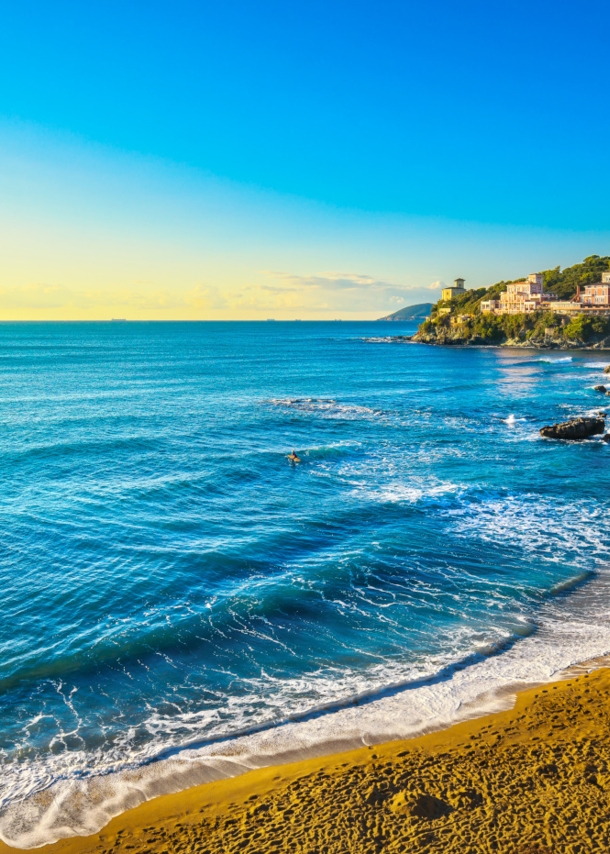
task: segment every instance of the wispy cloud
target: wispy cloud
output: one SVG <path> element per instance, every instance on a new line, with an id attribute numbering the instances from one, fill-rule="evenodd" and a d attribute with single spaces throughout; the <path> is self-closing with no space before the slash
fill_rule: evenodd
<path id="1" fill-rule="evenodd" d="M 259 285 L 260 291 L 276 297 L 299 294 L 304 308 L 315 310 L 326 309 L 330 310 L 357 311 L 369 310 L 374 311 L 402 305 L 412 298 L 412 292 L 422 288 L 389 282 L 364 273 L 342 272 L 324 272 L 306 275 L 301 275 L 280 271 L 262 271 L 263 276 L 272 281 Z"/>
<path id="2" fill-rule="evenodd" d="M 284 283 L 284 289 L 300 289 L 304 287 L 328 290 L 339 290 L 352 289 L 365 290 L 369 292 L 390 289 L 405 291 L 414 289 L 408 287 L 391 283 L 363 274 L 339 272 L 325 272 L 317 274 L 301 275 L 278 271 L 262 271 L 264 275 L 278 280 Z"/>
<path id="3" fill-rule="evenodd" d="M 229 301 L 226 296 L 218 287 L 212 286 L 205 284 L 200 284 L 186 293 L 184 299 L 184 304 L 189 307 L 196 310 L 208 310 L 215 311 L 225 309 L 229 307 Z"/>
<path id="4" fill-rule="evenodd" d="M 40 283 L 34 283 L 18 287 L 0 288 L 0 307 L 7 308 L 38 308 L 51 309 L 58 308 L 74 301 L 74 295 L 71 290 L 60 285 L 56 285 Z"/>
<path id="5" fill-rule="evenodd" d="M 36 283 L 0 288 L 0 312 L 3 316 L 98 317 L 122 316 L 151 318 L 172 316 L 190 318 L 261 316 L 350 316 L 376 313 L 380 315 L 425 298 L 427 286 L 418 287 L 387 281 L 368 274 L 332 271 L 303 275 L 279 271 L 264 271 L 248 281 L 229 287 L 203 280 L 191 287 L 165 287 L 152 280 L 135 279 L 121 286 L 86 288 L 68 287 L 61 283 Z M 443 285 L 439 282 L 428 287 L 435 290 Z"/>
<path id="6" fill-rule="evenodd" d="M 0 288 L 0 309 L 5 310 L 33 309 L 37 311 L 48 310 L 70 311 L 74 309 L 103 309 L 114 307 L 163 312 L 167 310 L 183 307 L 187 304 L 184 297 L 173 293 L 167 289 L 141 286 L 107 289 L 92 289 L 80 291 L 66 287 L 60 284 L 32 283 L 20 286 Z"/>

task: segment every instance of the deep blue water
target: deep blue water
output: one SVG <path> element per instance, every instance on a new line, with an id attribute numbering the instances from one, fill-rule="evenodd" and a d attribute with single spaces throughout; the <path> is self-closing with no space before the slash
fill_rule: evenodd
<path id="1" fill-rule="evenodd" d="M 539 426 L 599 408 L 604 401 L 593 389 L 610 354 L 439 348 L 366 342 L 366 337 L 415 331 L 396 323 L 0 324 L 0 763 L 4 803 L 71 774 L 89 774 L 152 758 L 167 748 L 224 737 L 411 680 L 533 631 L 540 610 L 558 584 L 603 566 L 609 557 L 610 447 L 598 439 L 573 445 L 539 439 Z M 294 447 L 303 461 L 295 466 L 285 456 Z"/>

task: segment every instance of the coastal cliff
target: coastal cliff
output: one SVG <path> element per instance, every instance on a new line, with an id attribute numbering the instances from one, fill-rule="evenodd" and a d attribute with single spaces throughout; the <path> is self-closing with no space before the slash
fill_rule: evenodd
<path id="1" fill-rule="evenodd" d="M 495 316 L 475 315 L 454 319 L 451 315 L 435 316 L 421 324 L 412 340 L 416 342 L 443 345 L 503 346 L 545 349 L 610 349 L 610 317 L 589 318 L 579 314 L 567 322 L 564 316 L 550 312 L 533 312 L 526 314 Z"/>
<path id="2" fill-rule="evenodd" d="M 504 346 L 549 349 L 610 349 L 610 316 L 604 315 L 593 316 L 582 313 L 570 316 L 551 310 L 530 311 L 516 314 L 497 314 L 481 311 L 481 302 L 497 299 L 511 282 L 501 281 L 489 287 L 469 290 L 450 300 L 439 300 L 433 307 L 430 317 L 422 323 L 412 341 L 424 343 L 446 345 Z M 576 265 L 561 271 L 559 267 L 542 272 L 545 290 L 563 300 L 571 299 L 580 287 L 598 281 L 600 274 L 610 269 L 610 257 L 593 255 Z"/>

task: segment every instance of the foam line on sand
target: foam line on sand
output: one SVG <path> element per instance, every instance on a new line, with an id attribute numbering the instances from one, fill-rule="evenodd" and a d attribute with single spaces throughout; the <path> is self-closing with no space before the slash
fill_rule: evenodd
<path id="1" fill-rule="evenodd" d="M 433 852 L 523 854 L 586 854 L 610 850 L 610 669 L 604 667 L 588 672 L 574 670 L 566 679 L 521 692 L 512 709 L 461 723 L 424 736 L 253 771 L 236 778 L 217 781 L 151 800 L 113 819 L 101 832 L 87 837 L 73 837 L 39 849 L 46 854 L 183 854 L 232 854 L 237 851 L 264 854 L 327 852 Z M 0 854 L 13 854 L 16 850 L 0 843 Z"/>

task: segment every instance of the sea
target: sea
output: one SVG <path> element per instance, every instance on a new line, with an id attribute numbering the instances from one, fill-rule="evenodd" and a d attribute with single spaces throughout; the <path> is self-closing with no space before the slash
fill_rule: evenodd
<path id="1" fill-rule="evenodd" d="M 414 323 L 277 321 L 184 323 L 2 323 L 0 333 L 0 839 L 18 848 L 32 848 L 66 836 L 96 832 L 113 816 L 145 799 L 257 767 L 425 732 L 511 703 L 517 688 L 553 679 L 569 667 L 610 653 L 610 446 L 597 437 L 574 444 L 540 438 L 541 426 L 606 408 L 599 392 L 610 352 L 440 347 L 394 342 L 388 336 L 412 334 Z"/>

